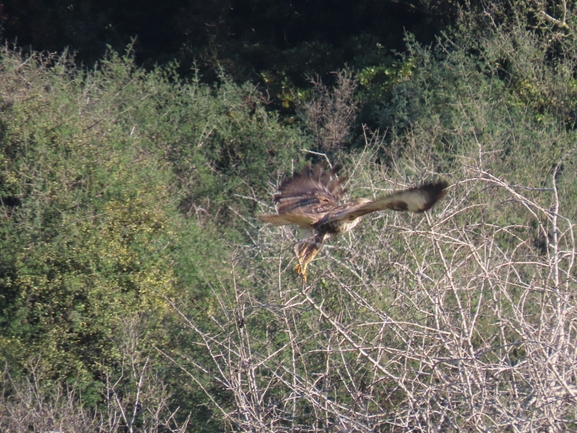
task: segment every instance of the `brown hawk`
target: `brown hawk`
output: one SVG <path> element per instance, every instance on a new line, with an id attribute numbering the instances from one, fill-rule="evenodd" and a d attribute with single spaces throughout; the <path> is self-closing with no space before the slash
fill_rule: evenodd
<path id="1" fill-rule="evenodd" d="M 276 226 L 294 224 L 301 228 L 301 240 L 295 244 L 294 250 L 298 260 L 295 270 L 306 282 L 307 266 L 319 252 L 325 240 L 332 235 L 346 232 L 357 226 L 368 213 L 388 209 L 398 211 L 422 212 L 429 209 L 445 195 L 448 184 L 443 180 L 396 192 L 374 201 L 366 198 L 360 198 L 348 203 L 339 205 L 339 201 L 346 191 L 341 187 L 346 178 L 337 179 L 335 175 L 341 169 L 340 164 L 325 172 L 325 162 L 312 168 L 310 164 L 306 165 L 301 172 L 295 172 L 292 177 L 284 180 L 280 185 L 274 197 L 278 214 L 262 214 L 257 216 L 260 221 L 270 223 Z"/>

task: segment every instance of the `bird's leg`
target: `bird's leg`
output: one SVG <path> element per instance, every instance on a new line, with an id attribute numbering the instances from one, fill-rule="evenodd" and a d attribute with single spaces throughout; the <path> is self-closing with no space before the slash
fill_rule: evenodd
<path id="1" fill-rule="evenodd" d="M 314 259 L 320 250 L 325 236 L 321 234 L 316 234 L 316 235 L 300 241 L 295 245 L 294 249 L 298 259 L 298 262 L 295 267 L 296 273 L 302 277 L 305 283 L 307 279 L 306 273 L 308 264 Z"/>
<path id="2" fill-rule="evenodd" d="M 302 277 L 304 283 L 305 282 L 306 284 L 307 279 L 306 270 L 306 266 L 302 268 L 300 263 L 297 263 L 294 269 L 296 273 Z"/>
<path id="3" fill-rule="evenodd" d="M 306 273 L 306 268 L 308 263 L 305 263 L 306 252 L 309 246 L 309 238 L 304 240 L 300 241 L 295 245 L 294 250 L 297 257 L 298 261 L 294 269 L 297 274 L 302 277 L 302 278 L 305 283 L 307 278 Z"/>

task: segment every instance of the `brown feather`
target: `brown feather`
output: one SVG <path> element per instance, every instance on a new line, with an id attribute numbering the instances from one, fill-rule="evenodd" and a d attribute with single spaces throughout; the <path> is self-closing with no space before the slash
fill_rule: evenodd
<path id="1" fill-rule="evenodd" d="M 279 187 L 274 199 L 277 204 L 277 210 L 279 214 L 289 213 L 310 214 L 323 214 L 337 206 L 339 200 L 345 192 L 341 186 L 345 179 L 335 179 L 336 174 L 340 167 L 338 164 L 326 173 L 324 170 L 325 163 L 319 163 L 312 170 L 310 164 L 307 164 L 300 173 L 294 173 L 292 177 L 283 181 Z"/>
<path id="2" fill-rule="evenodd" d="M 385 197 L 367 203 L 361 206 L 349 206 L 345 205 L 343 210 L 337 209 L 326 216 L 316 224 L 318 225 L 344 219 L 352 219 L 360 217 L 372 212 L 383 210 L 422 212 L 428 210 L 438 201 L 446 195 L 447 182 L 443 181 L 439 181 L 434 183 L 429 183 L 416 187 L 401 191 L 395 192 Z"/>
<path id="3" fill-rule="evenodd" d="M 299 214 L 285 213 L 283 214 L 261 214 L 256 217 L 261 221 L 272 224 L 276 226 L 291 224 L 295 224 L 299 226 L 305 227 L 309 227 L 310 225 L 315 223 L 319 218 L 315 215 L 305 215 Z"/>

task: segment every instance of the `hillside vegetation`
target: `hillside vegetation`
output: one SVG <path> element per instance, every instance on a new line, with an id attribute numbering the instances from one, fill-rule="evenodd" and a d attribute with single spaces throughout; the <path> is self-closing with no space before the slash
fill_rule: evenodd
<path id="1" fill-rule="evenodd" d="M 575 226 L 577 218 L 577 100 L 575 18 L 571 9 L 552 9 L 545 15 L 512 8 L 466 13 L 431 45 L 423 45 L 407 35 L 405 53 L 362 67 L 343 68 L 329 85 L 314 77 L 312 86 L 289 95 L 295 112 L 279 114 L 270 96 L 253 82 L 237 83 L 220 69 L 215 84 L 206 84 L 197 72 L 184 80 L 171 65 L 142 70 L 128 54 L 109 53 L 90 69 L 77 66 L 67 54 L 24 53 L 5 48 L 0 58 L 0 359 L 4 368 L 0 410 L 0 430 L 8 432 L 214 432 L 218 431 L 301 432 L 563 432 L 577 429 L 577 302 Z M 356 230 L 329 243 L 310 266 L 306 285 L 293 273 L 295 231 L 258 224 L 255 214 L 273 211 L 272 195 L 281 180 L 306 162 L 324 159 L 343 164 L 350 198 L 374 197 L 431 179 L 444 178 L 450 183 L 447 197 L 427 214 L 375 213 Z"/>

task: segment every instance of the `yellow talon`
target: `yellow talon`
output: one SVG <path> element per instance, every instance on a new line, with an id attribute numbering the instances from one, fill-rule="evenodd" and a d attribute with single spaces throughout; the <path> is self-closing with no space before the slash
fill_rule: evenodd
<path id="1" fill-rule="evenodd" d="M 297 274 L 301 276 L 304 282 L 306 283 L 307 279 L 306 270 L 306 266 L 303 268 L 300 263 L 297 263 L 294 269 Z"/>

